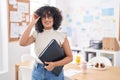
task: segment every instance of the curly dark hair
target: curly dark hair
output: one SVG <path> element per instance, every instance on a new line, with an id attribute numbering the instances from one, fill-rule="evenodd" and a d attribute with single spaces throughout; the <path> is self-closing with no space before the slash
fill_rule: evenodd
<path id="1" fill-rule="evenodd" d="M 53 18 L 54 23 L 53 24 L 53 29 L 56 30 L 60 27 L 62 20 L 61 10 L 60 12 L 59 9 L 55 7 L 51 6 L 44 6 L 39 8 L 34 12 L 41 17 L 37 22 L 35 25 L 35 29 L 39 34 L 39 32 L 43 32 L 44 27 L 41 20 L 43 19 L 40 19 L 46 15 L 51 15 Z"/>

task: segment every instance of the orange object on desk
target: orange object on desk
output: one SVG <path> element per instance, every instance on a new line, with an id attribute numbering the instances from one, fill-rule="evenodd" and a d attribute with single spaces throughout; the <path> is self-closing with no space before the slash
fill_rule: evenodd
<path id="1" fill-rule="evenodd" d="M 76 62 L 76 64 L 80 64 L 81 60 L 80 61 L 80 57 L 81 56 L 77 55 L 75 60 Z"/>

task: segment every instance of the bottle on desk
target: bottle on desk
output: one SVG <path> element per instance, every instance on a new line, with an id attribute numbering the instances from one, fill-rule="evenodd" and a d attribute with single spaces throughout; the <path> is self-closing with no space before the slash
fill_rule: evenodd
<path id="1" fill-rule="evenodd" d="M 79 65 L 81 61 L 81 58 L 79 52 L 77 52 L 77 54 L 75 58 L 76 65 L 77 63 Z"/>

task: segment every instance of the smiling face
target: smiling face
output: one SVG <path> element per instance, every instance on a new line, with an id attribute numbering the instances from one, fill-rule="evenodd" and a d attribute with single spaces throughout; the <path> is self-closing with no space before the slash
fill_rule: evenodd
<path id="1" fill-rule="evenodd" d="M 45 28 L 46 29 L 51 29 L 51 28 L 55 30 L 59 30 L 58 29 L 60 26 L 62 21 L 62 17 L 61 12 L 58 8 L 51 6 L 45 6 L 38 8 L 35 12 L 39 17 L 40 15 L 40 18 L 35 25 L 35 30 L 38 32 L 43 32 Z"/>
<path id="2" fill-rule="evenodd" d="M 44 27 L 44 29 L 47 29 L 45 30 L 53 28 L 54 19 L 53 18 L 52 14 L 49 12 L 44 12 L 41 18 L 42 19 L 42 23 Z"/>

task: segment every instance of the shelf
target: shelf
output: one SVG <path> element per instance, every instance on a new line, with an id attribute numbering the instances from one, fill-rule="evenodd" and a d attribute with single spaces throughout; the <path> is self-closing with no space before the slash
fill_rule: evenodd
<path id="1" fill-rule="evenodd" d="M 98 56 L 102 56 L 106 57 L 112 62 L 113 66 L 117 66 L 120 67 L 120 62 L 119 64 L 120 58 L 120 51 L 110 51 L 102 50 L 98 50 L 89 48 L 85 48 L 87 49 L 84 49 L 84 53 L 86 53 L 84 55 L 87 62 L 88 60 L 89 62 L 90 58 L 93 58 L 89 56 L 89 54 L 93 54 L 94 56 L 92 57 Z"/>
<path id="2" fill-rule="evenodd" d="M 120 52 L 120 51 L 112 51 L 100 50 L 90 48 L 87 48 L 83 50 L 86 51 L 90 51 L 88 52 L 92 51 L 91 52 L 104 53 L 114 54 Z"/>
<path id="3" fill-rule="evenodd" d="M 103 56 L 108 58 L 112 63 L 113 66 L 114 64 L 114 59 L 115 61 L 114 57 L 114 54 L 104 53 L 105 54 L 100 54 L 100 56 Z"/>

